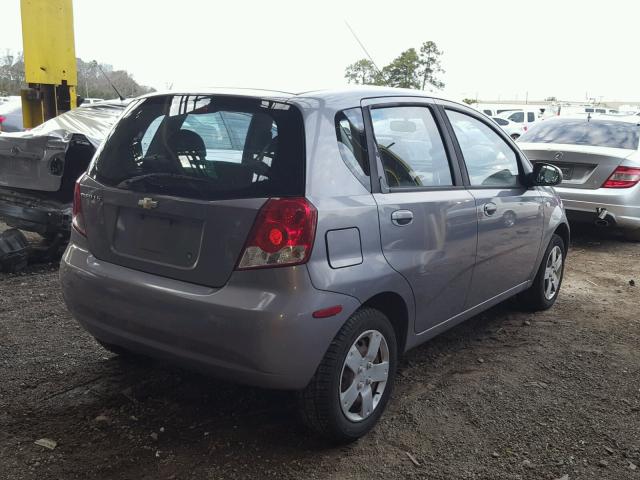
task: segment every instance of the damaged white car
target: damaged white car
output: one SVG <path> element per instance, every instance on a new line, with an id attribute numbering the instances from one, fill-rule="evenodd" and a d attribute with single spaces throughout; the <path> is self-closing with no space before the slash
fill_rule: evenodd
<path id="1" fill-rule="evenodd" d="M 41 255 L 54 256 L 65 246 L 70 234 L 73 194 L 75 181 L 86 169 L 96 150 L 130 101 L 113 100 L 82 106 L 58 116 L 29 131 L 13 133 L 0 133 L 0 222 L 19 230 L 38 233 L 44 239 L 37 249 Z M 8 230 L 0 234 L 0 265 L 10 257 L 12 263 L 23 263 L 27 242 L 23 235 L 15 230 Z"/>

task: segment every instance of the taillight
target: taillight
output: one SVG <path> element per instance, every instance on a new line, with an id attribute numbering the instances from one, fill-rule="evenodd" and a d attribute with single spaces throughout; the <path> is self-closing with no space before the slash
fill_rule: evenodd
<path id="1" fill-rule="evenodd" d="M 82 235 L 86 236 L 84 218 L 82 210 L 81 197 L 80 184 L 76 182 L 74 191 L 74 195 L 72 211 L 72 225 L 75 230 Z"/>
<path id="2" fill-rule="evenodd" d="M 627 188 L 635 186 L 640 180 L 640 168 L 636 167 L 631 167 L 619 166 L 603 184 L 603 188 Z"/>
<path id="3" fill-rule="evenodd" d="M 267 201 L 260 210 L 250 233 L 238 264 L 238 269 L 246 269 L 298 265 L 306 262 L 310 255 L 314 240 L 317 218 L 317 210 L 306 198 L 275 198 Z"/>
<path id="4" fill-rule="evenodd" d="M 0 115 L 0 131 L 2 131 L 2 124 L 6 119 L 6 117 Z"/>

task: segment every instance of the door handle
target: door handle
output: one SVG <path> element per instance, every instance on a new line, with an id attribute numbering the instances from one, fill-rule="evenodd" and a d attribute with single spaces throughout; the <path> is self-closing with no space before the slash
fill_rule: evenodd
<path id="1" fill-rule="evenodd" d="M 496 213 L 497 209 L 497 205 L 493 202 L 489 202 L 484 205 L 484 212 L 487 216 L 491 216 Z"/>
<path id="2" fill-rule="evenodd" d="M 410 224 L 413 220 L 413 213 L 409 210 L 397 210 L 392 213 L 391 216 L 392 223 L 398 226 L 405 226 Z"/>

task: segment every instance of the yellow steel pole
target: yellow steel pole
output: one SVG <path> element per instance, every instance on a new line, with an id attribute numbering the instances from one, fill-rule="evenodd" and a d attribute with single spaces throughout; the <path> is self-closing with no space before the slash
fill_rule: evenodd
<path id="1" fill-rule="evenodd" d="M 27 129 L 33 127 L 65 111 L 76 107 L 77 68 L 75 53 L 72 0 L 21 0 L 22 31 L 25 69 L 25 80 L 29 87 L 21 92 L 22 96 L 24 125 Z"/>

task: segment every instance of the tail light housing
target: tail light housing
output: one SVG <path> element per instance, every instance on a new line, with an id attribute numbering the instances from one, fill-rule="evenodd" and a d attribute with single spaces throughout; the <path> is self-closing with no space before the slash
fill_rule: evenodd
<path id="1" fill-rule="evenodd" d="M 260 210 L 255 221 L 237 265 L 237 269 L 241 270 L 248 269 L 298 265 L 306 262 L 310 256 L 314 240 L 317 220 L 317 209 L 305 198 L 274 198 L 268 200 Z"/>
<path id="2" fill-rule="evenodd" d="M 85 227 L 85 223 L 83 214 L 82 209 L 81 197 L 80 184 L 76 181 L 74 191 L 74 195 L 72 211 L 72 225 L 75 230 L 82 235 L 86 237 Z"/>
<path id="3" fill-rule="evenodd" d="M 2 131 L 2 124 L 6 119 L 7 118 L 1 115 L 0 116 L 0 131 Z"/>
<path id="4" fill-rule="evenodd" d="M 632 167 L 618 166 L 615 170 L 603 185 L 603 188 L 629 188 L 634 186 L 640 182 L 640 167 Z"/>

